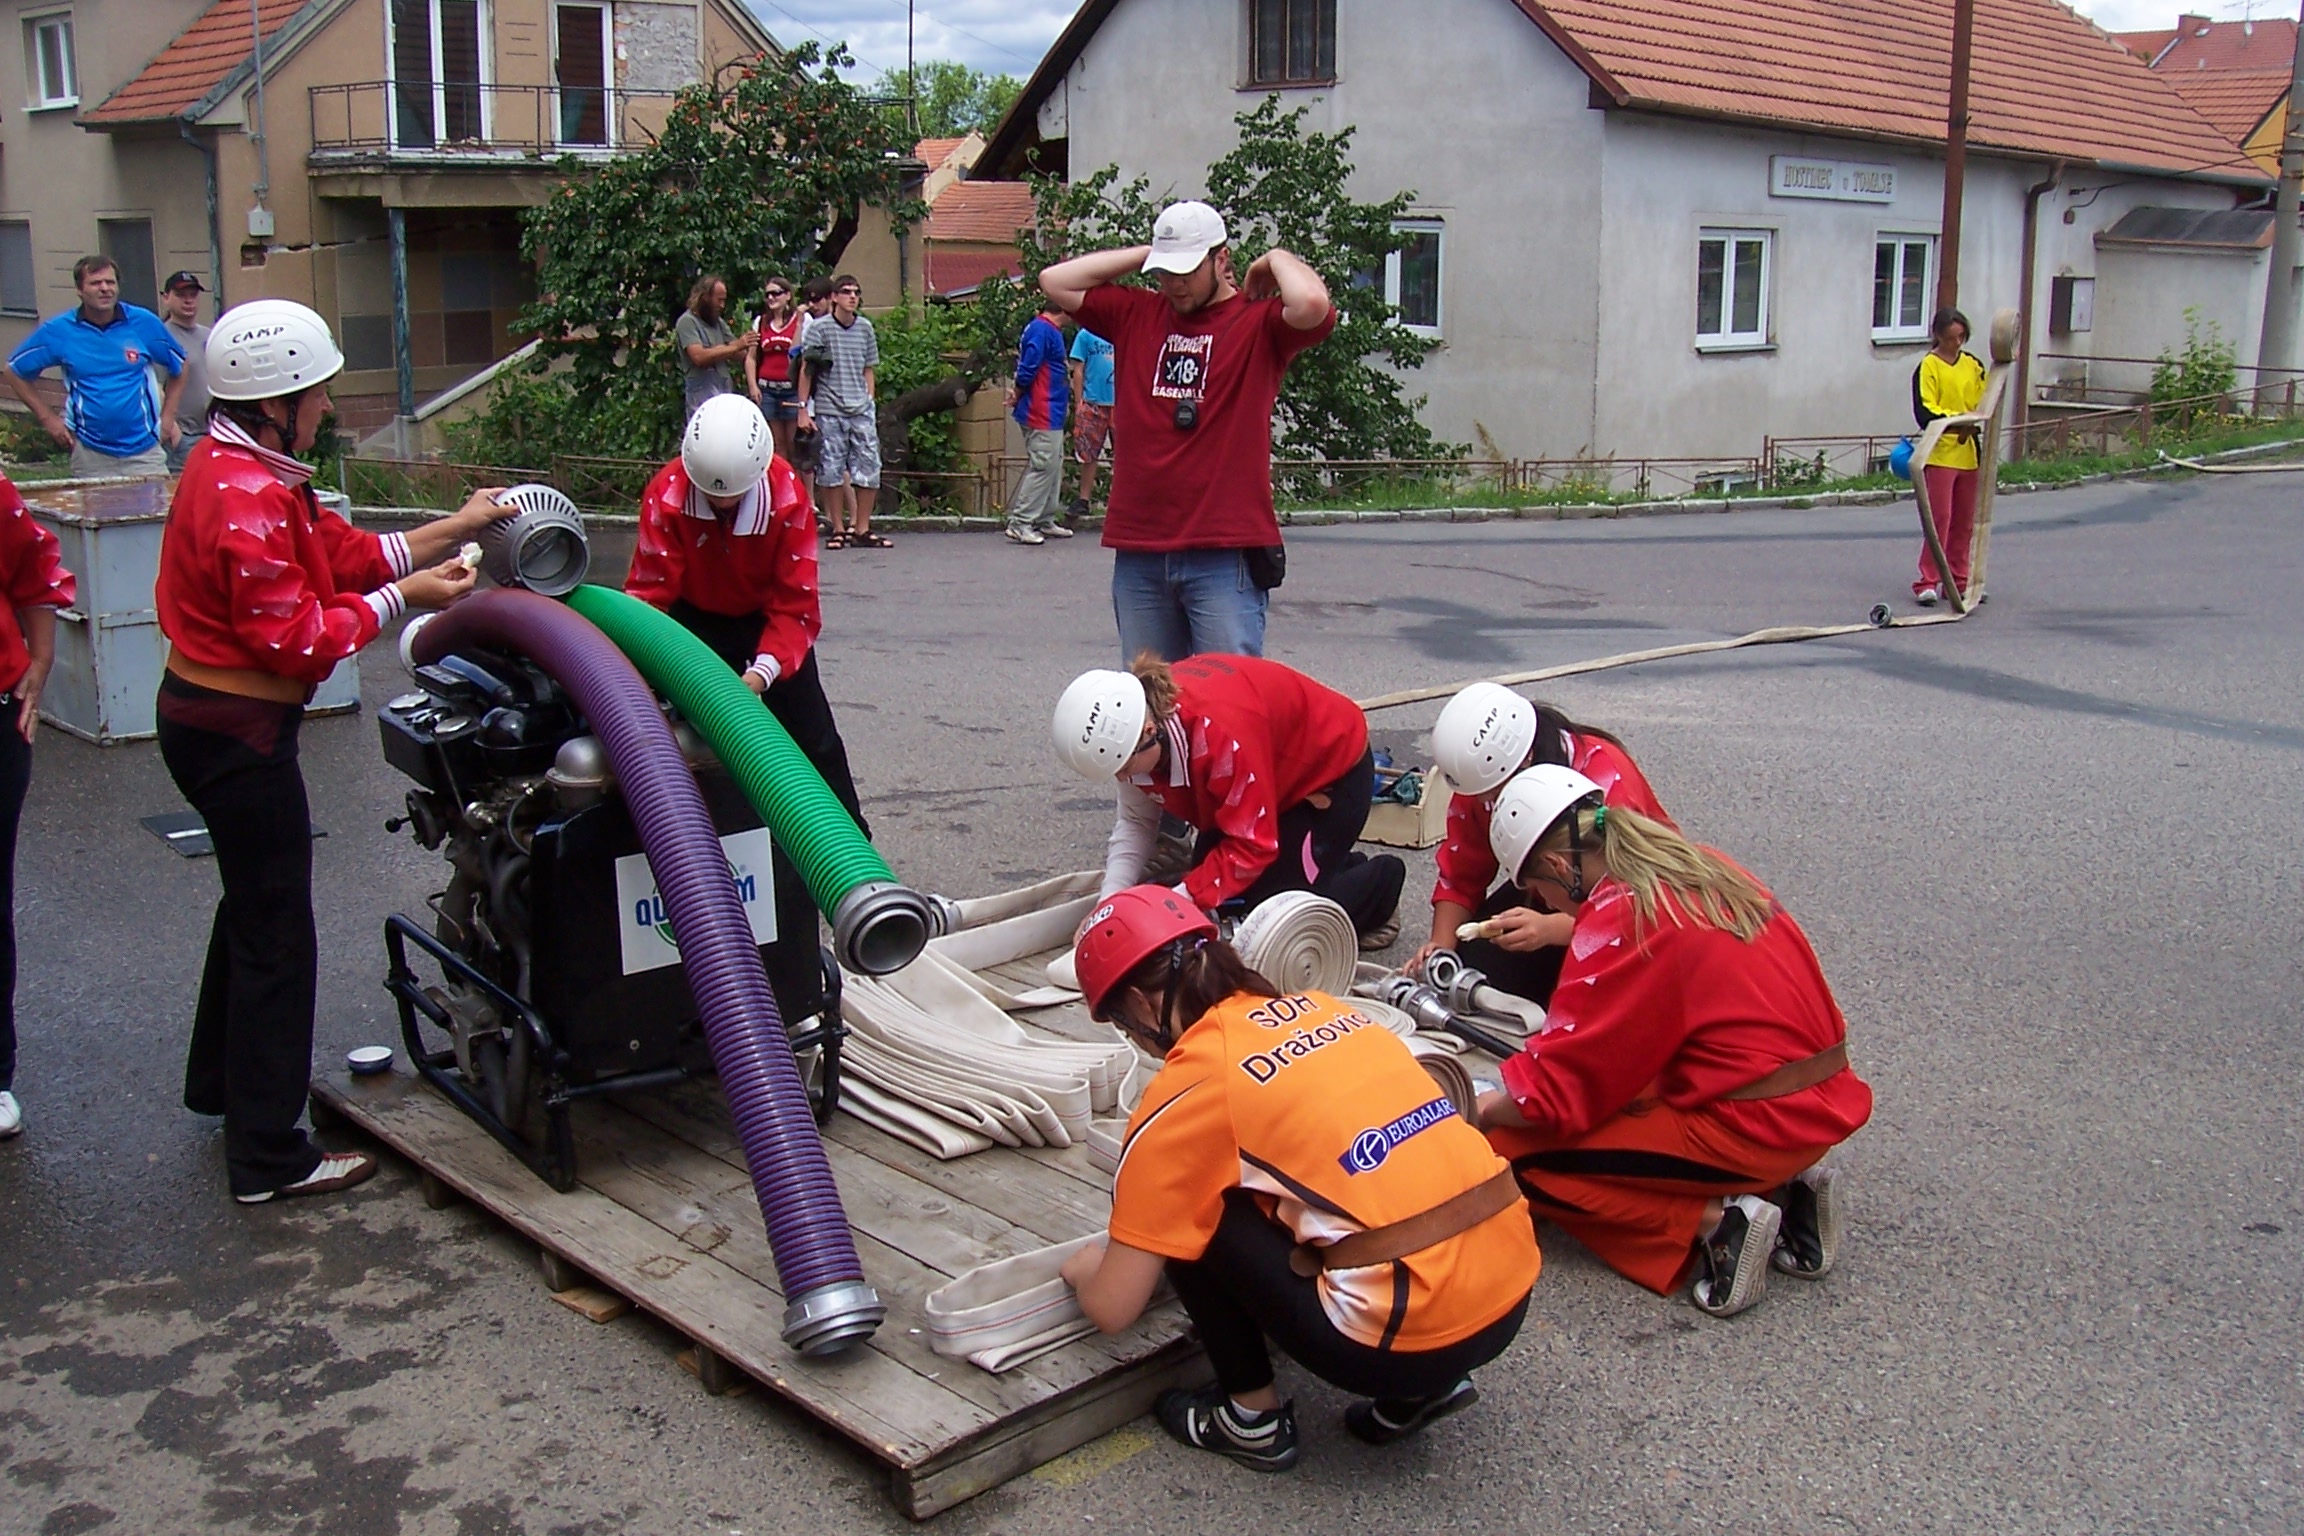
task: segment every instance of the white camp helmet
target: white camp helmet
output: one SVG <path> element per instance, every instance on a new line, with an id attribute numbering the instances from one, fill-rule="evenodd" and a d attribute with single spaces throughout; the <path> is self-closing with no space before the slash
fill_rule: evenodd
<path id="1" fill-rule="evenodd" d="M 1561 815 L 1586 800 L 1603 798 L 1602 788 L 1586 776 L 1560 764 L 1536 764 L 1509 779 L 1500 791 L 1489 822 L 1491 847 L 1506 878 L 1516 883 L 1530 852 Z"/>
<path id="2" fill-rule="evenodd" d="M 1460 792 L 1482 796 L 1503 783 L 1524 764 L 1537 733 L 1538 718 L 1535 706 L 1523 696 L 1494 682 L 1473 683 L 1457 693 L 1441 711 L 1431 734 L 1437 767 Z"/>
<path id="3" fill-rule="evenodd" d="M 1143 684 L 1129 672 L 1101 669 L 1083 673 L 1064 690 L 1053 713 L 1052 734 L 1057 757 L 1067 766 L 1091 781 L 1111 779 L 1137 751 L 1149 709 Z"/>
<path id="4" fill-rule="evenodd" d="M 694 411 L 681 441 L 680 457 L 691 484 L 708 496 L 740 497 L 759 482 L 774 453 L 773 437 L 762 411 L 743 395 L 722 393 L 707 400 Z"/>
<path id="5" fill-rule="evenodd" d="M 345 360 L 325 320 L 311 308 L 287 299 L 260 299 L 243 303 L 226 312 L 215 324 L 204 347 L 209 392 L 216 400 L 255 401 L 292 394 L 330 379 L 343 369 Z"/>

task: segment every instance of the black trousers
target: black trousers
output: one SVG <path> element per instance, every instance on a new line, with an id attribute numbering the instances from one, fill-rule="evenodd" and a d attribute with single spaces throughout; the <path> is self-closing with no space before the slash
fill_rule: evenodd
<path id="1" fill-rule="evenodd" d="M 303 709 L 199 688 L 170 674 L 163 679 L 158 704 L 158 738 L 163 759 L 181 792 L 207 825 L 223 890 L 214 916 L 187 1060 L 183 1103 L 195 1113 L 224 1116 L 228 1181 L 235 1196 L 270 1191 L 304 1178 L 322 1157 L 299 1123 L 309 1092 L 318 952 L 312 907 L 310 819 L 296 748 Z"/>
<path id="2" fill-rule="evenodd" d="M 769 982 L 788 1026 L 820 1011 L 825 1001 L 819 954 L 821 935 L 819 914 L 803 877 L 778 842 L 772 852 L 778 941 L 769 949 Z M 763 700 L 866 835 L 870 835 L 832 708 L 822 686 L 815 652 L 812 647 L 796 670 L 769 685 Z M 760 615 L 729 616 L 711 613 L 680 599 L 669 613 L 739 673 L 754 661 L 762 620 Z"/>
<path id="3" fill-rule="evenodd" d="M 1279 816 L 1278 857 L 1236 901 L 1246 911 L 1287 890 L 1308 890 L 1337 902 L 1349 915 L 1357 932 L 1364 934 L 1393 919 L 1405 877 L 1405 862 L 1393 855 L 1366 856 L 1355 848 L 1371 806 L 1374 783 L 1373 751 L 1323 791 L 1331 803 L 1323 810 L 1308 801 L 1283 810 Z M 1212 856 L 1225 839 L 1204 831 L 1195 850 L 1194 867 Z"/>
<path id="4" fill-rule="evenodd" d="M 13 901 L 15 852 L 22 810 L 30 782 L 32 749 L 15 726 L 20 703 L 13 694 L 0 694 L 0 1091 L 12 1091 L 17 1051 L 14 1006 L 17 960 Z"/>
<path id="5" fill-rule="evenodd" d="M 1457 952 L 1465 964 L 1484 973 L 1489 985 L 1547 1007 L 1562 968 L 1566 950 L 1556 945 L 1528 952 L 1506 952 L 1493 941 L 1484 939 L 1461 942 Z M 1490 893 L 1475 915 L 1483 921 L 1515 908 L 1541 909 L 1508 881 Z"/>
<path id="6" fill-rule="evenodd" d="M 1288 1230 L 1267 1217 L 1247 1189 L 1228 1190 L 1217 1231 L 1200 1260 L 1168 1260 L 1165 1272 L 1190 1316 L 1224 1390 L 1236 1398 L 1273 1384 L 1267 1339 L 1317 1377 L 1358 1396 L 1390 1400 L 1436 1396 L 1503 1352 L 1517 1335 L 1528 1305 L 1526 1295 L 1499 1320 L 1460 1342 L 1437 1350 L 1414 1352 L 1379 1349 L 1357 1342 L 1338 1331 L 1321 1306 L 1315 1278 L 1297 1276 L 1288 1264 L 1295 1241 Z"/>

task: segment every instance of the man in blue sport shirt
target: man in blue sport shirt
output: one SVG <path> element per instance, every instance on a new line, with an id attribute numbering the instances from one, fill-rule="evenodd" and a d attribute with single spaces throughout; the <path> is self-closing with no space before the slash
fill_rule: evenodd
<path id="1" fill-rule="evenodd" d="M 73 476 L 161 476 L 167 472 L 166 452 L 180 437 L 177 409 L 186 381 L 183 352 L 156 313 L 120 300 L 116 265 L 109 257 L 86 256 L 72 269 L 80 306 L 40 323 L 7 360 L 5 381 L 54 440 L 70 450 Z M 66 386 L 66 413 L 60 419 L 28 382 L 52 366 L 61 366 Z M 164 393 L 156 388 L 150 370 L 157 365 L 171 377 Z"/>
<path id="2" fill-rule="evenodd" d="M 1110 342 L 1082 326 L 1077 331 L 1070 349 L 1070 379 L 1075 399 L 1073 426 L 1075 451 L 1080 466 L 1078 492 L 1069 509 L 1073 517 L 1087 516 L 1094 498 L 1098 467 L 1109 447 L 1114 400 L 1114 350 Z"/>

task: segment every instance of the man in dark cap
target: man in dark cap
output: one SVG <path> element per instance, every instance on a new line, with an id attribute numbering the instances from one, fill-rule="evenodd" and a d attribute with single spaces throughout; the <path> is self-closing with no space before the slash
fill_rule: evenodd
<path id="1" fill-rule="evenodd" d="M 211 327 L 197 322 L 201 296 L 206 290 L 198 273 L 182 269 L 170 275 L 164 284 L 161 311 L 164 325 L 183 350 L 185 382 L 177 401 L 176 418 L 182 435 L 167 451 L 167 466 L 171 474 L 180 471 L 191 450 L 205 437 L 211 397 L 206 377 L 205 350 Z"/>

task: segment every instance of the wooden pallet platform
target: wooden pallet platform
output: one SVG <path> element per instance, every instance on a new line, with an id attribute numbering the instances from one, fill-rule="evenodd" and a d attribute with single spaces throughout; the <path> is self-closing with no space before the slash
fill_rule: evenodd
<path id="1" fill-rule="evenodd" d="M 581 1103 L 576 1116 L 580 1186 L 556 1194 L 440 1095 L 406 1072 L 359 1080 L 339 1071 L 313 1083 L 314 1100 L 416 1164 L 429 1192 L 453 1190 L 540 1245 L 555 1288 L 588 1283 L 627 1299 L 696 1342 L 698 1375 L 708 1389 L 727 1390 L 730 1366 L 837 1430 L 888 1468 L 893 1501 L 909 1517 L 924 1518 L 1032 1469 L 1144 1413 L 1160 1390 L 1208 1380 L 1208 1367 L 1178 1307 L 1164 1306 L 1119 1336 L 1087 1338 L 998 1376 L 929 1351 L 921 1298 L 967 1268 L 1102 1228 L 1109 1213 L 1109 1180 L 1087 1164 L 1083 1149 L 990 1152 L 943 1163 L 840 1114 L 826 1128 L 826 1145 L 866 1271 L 890 1313 L 869 1343 L 824 1362 L 800 1358 L 780 1340 L 783 1305 L 762 1221 L 725 1103 L 713 1083 Z"/>

